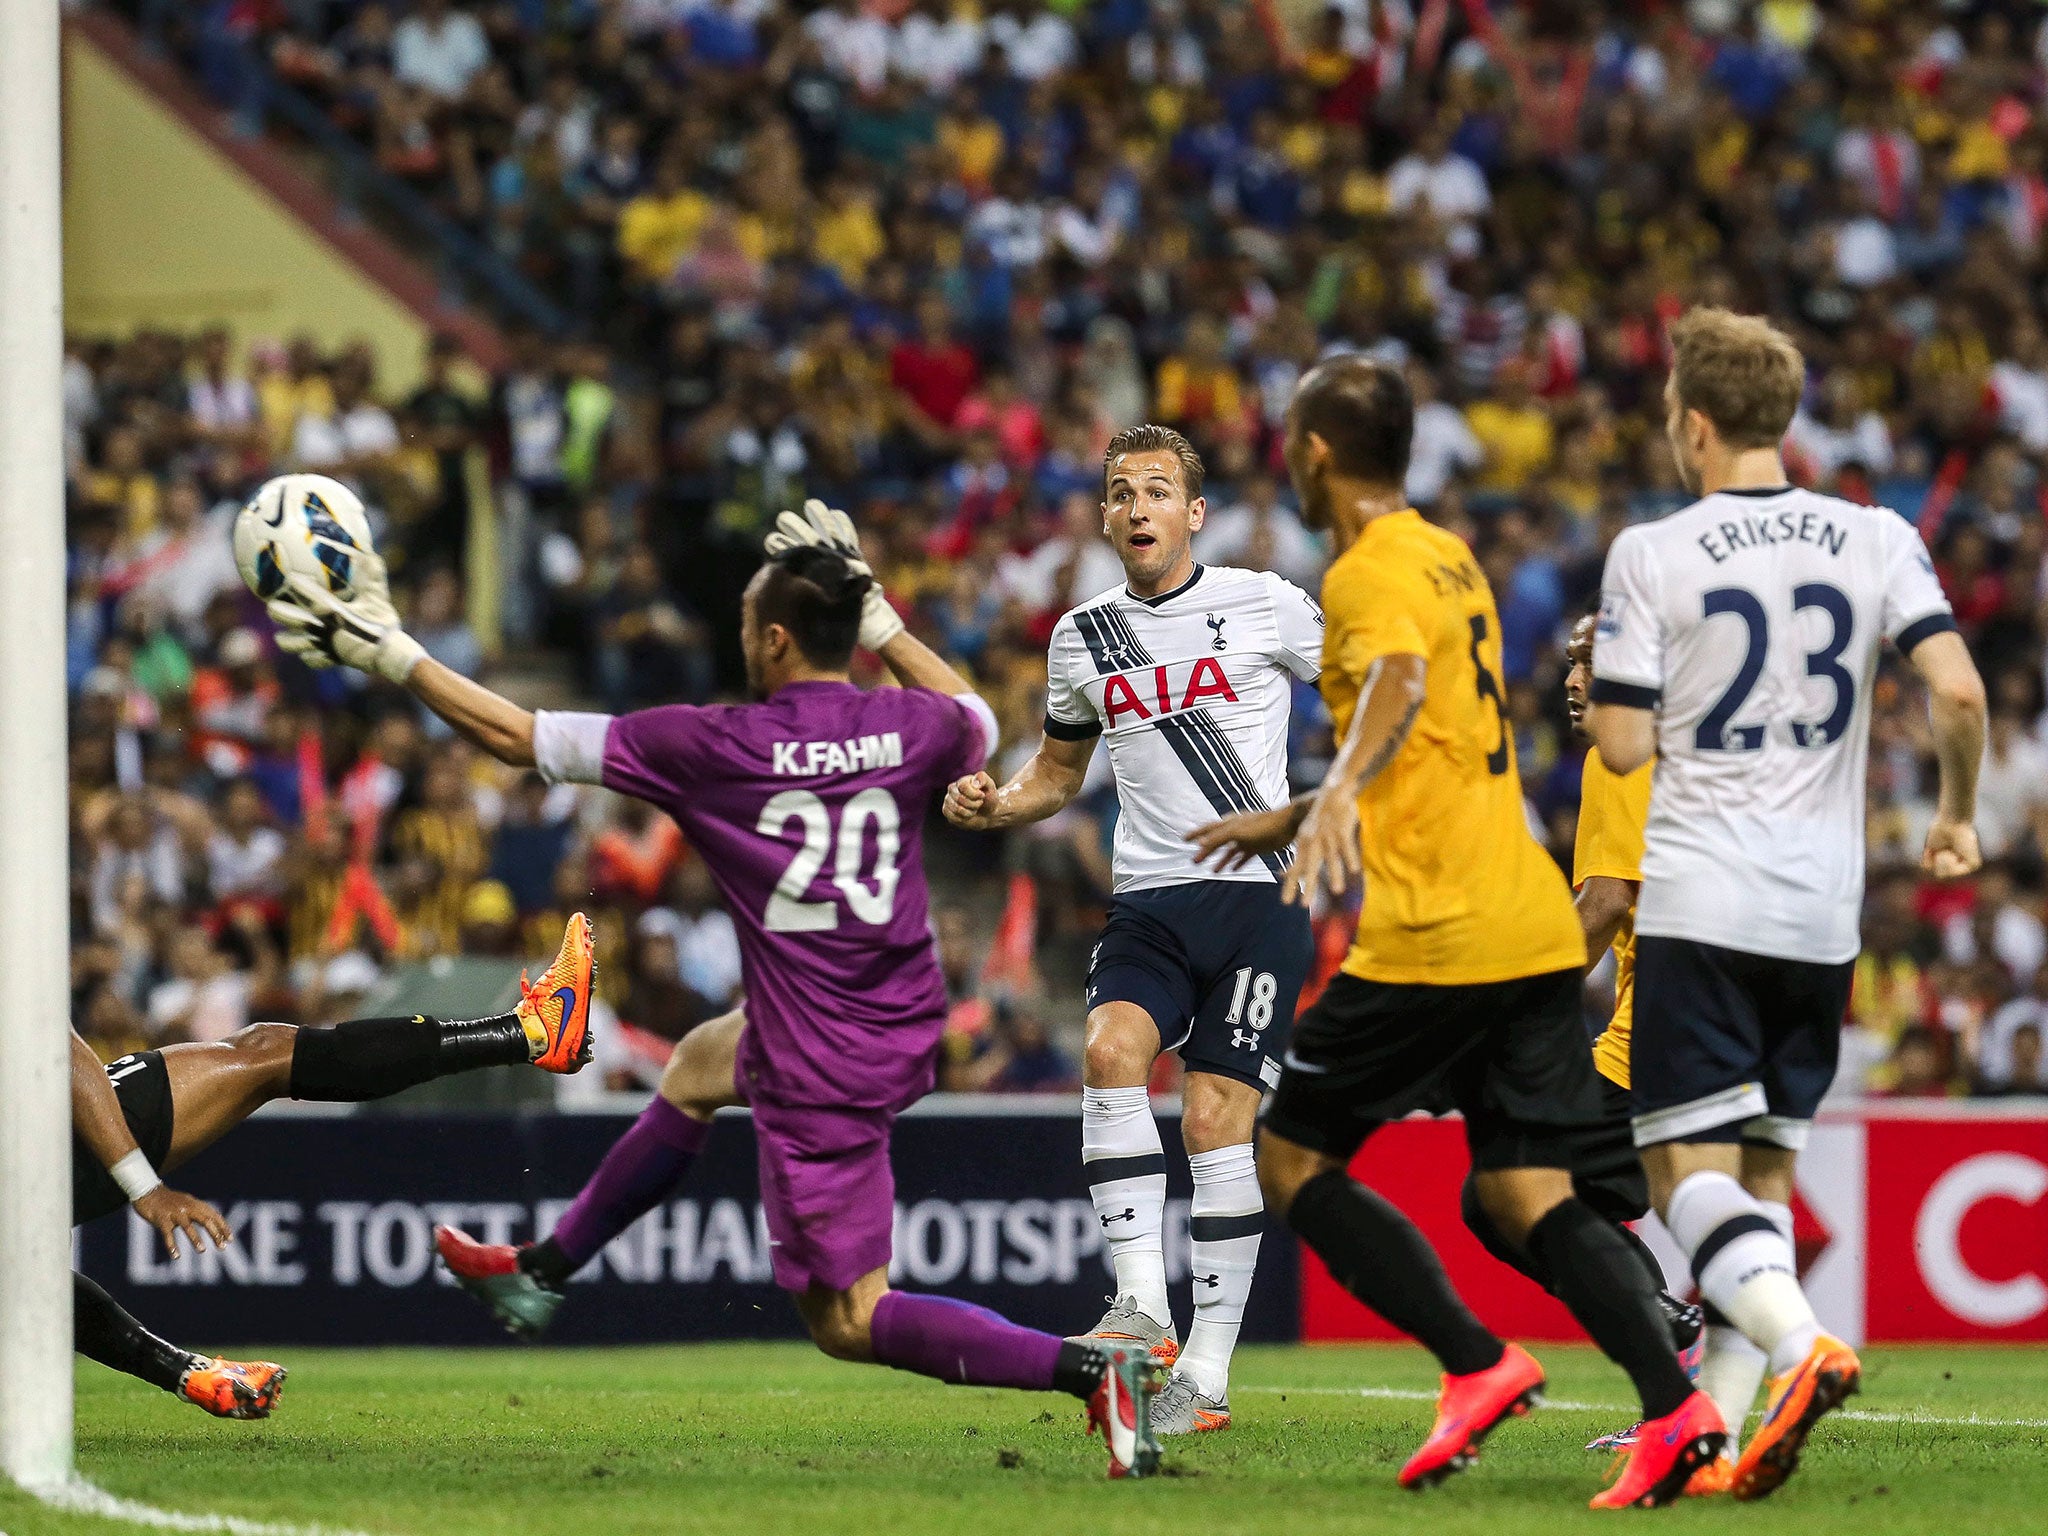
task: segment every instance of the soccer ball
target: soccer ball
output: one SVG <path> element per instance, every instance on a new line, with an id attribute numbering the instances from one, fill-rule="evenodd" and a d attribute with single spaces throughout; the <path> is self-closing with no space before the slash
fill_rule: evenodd
<path id="1" fill-rule="evenodd" d="M 341 482 L 316 474 L 293 474 L 266 482 L 238 514 L 233 531 L 234 554 L 241 577 L 252 592 L 266 602 L 285 593 L 289 577 L 300 577 L 346 602 L 354 599 L 362 556 L 375 552 L 362 500 Z"/>

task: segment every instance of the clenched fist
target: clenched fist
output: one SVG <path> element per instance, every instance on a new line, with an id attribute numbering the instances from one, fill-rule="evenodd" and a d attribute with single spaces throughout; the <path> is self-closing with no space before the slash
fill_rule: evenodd
<path id="1" fill-rule="evenodd" d="M 996 826 L 993 809 L 997 785 L 991 775 L 983 771 L 958 779 L 948 786 L 942 808 L 946 819 L 954 825 L 971 830 L 989 830 Z"/>

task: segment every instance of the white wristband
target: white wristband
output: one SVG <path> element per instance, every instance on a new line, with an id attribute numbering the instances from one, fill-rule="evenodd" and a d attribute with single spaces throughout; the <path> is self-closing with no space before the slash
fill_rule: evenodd
<path id="1" fill-rule="evenodd" d="M 401 630 L 392 630 L 379 643 L 375 659 L 376 669 L 386 680 L 401 686 L 405 684 L 412 670 L 426 655 L 423 645 Z"/>
<path id="2" fill-rule="evenodd" d="M 138 1148 L 119 1159 L 108 1171 L 132 1203 L 146 1196 L 160 1186 L 162 1182 L 145 1153 Z"/>

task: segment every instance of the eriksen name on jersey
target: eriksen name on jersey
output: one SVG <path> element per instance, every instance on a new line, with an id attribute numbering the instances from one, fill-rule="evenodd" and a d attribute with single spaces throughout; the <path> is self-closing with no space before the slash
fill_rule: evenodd
<path id="1" fill-rule="evenodd" d="M 1788 507 L 1771 516 L 1745 516 L 1738 522 L 1723 521 L 1699 535 L 1696 543 L 1718 565 L 1739 550 L 1798 542 L 1822 546 L 1830 555 L 1839 556 L 1847 545 L 1849 530 L 1813 510 L 1797 511 Z"/>
<path id="2" fill-rule="evenodd" d="M 902 766 L 904 759 L 900 732 L 890 731 L 843 740 L 777 741 L 771 742 L 772 770 L 776 775 L 819 776 Z"/>

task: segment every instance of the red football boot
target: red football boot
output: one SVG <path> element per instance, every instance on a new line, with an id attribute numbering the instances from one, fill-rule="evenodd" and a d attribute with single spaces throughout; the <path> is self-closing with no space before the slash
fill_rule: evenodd
<path id="1" fill-rule="evenodd" d="M 1695 1390 L 1677 1409 L 1662 1418 L 1643 1422 L 1618 1479 L 1589 1502 L 1593 1509 L 1654 1508 L 1673 1502 L 1683 1495 L 1696 1472 L 1714 1463 L 1727 1439 L 1727 1431 L 1717 1407 L 1707 1394 Z"/>
<path id="2" fill-rule="evenodd" d="M 1509 1342 L 1500 1361 L 1486 1370 L 1459 1376 L 1444 1375 L 1436 1422 L 1428 1438 L 1397 1475 L 1400 1486 L 1413 1490 L 1432 1486 L 1472 1463 L 1487 1435 L 1507 1417 L 1525 1415 L 1538 1400 L 1546 1378 L 1539 1363 L 1520 1346 Z"/>

